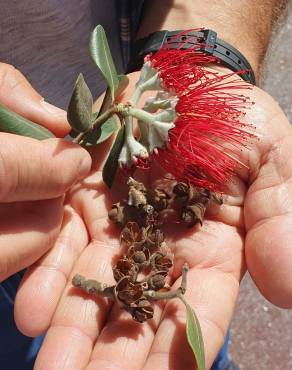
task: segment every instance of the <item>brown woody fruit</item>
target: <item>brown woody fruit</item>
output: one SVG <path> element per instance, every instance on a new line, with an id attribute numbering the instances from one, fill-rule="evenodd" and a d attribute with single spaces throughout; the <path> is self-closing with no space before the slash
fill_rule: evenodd
<path id="1" fill-rule="evenodd" d="M 159 252 L 155 252 L 151 257 L 150 263 L 154 271 L 168 271 L 172 266 L 173 265 L 172 260 L 163 253 Z"/>
<path id="2" fill-rule="evenodd" d="M 145 262 L 149 260 L 150 254 L 149 250 L 147 248 L 140 244 L 136 244 L 138 245 L 133 245 L 133 246 L 129 248 L 127 255 L 128 258 L 134 262 L 138 264 L 145 264 Z"/>
<path id="3" fill-rule="evenodd" d="M 159 212 L 167 208 L 169 204 L 169 200 L 170 198 L 168 194 L 162 189 L 156 188 L 157 189 L 152 189 L 147 192 L 147 198 L 148 202 L 152 205 L 157 212 Z"/>
<path id="4" fill-rule="evenodd" d="M 126 277 L 122 278 L 117 284 L 115 288 L 115 293 L 117 298 L 123 303 L 128 306 L 135 302 L 142 297 L 143 293 L 143 289 L 141 284 L 139 283 L 134 283 L 126 276 Z"/>
<path id="5" fill-rule="evenodd" d="M 153 308 L 148 300 L 144 298 L 142 298 L 136 303 L 135 307 L 131 308 L 131 314 L 134 320 L 140 323 L 142 323 L 152 318 L 153 318 L 154 311 Z"/>
<path id="6" fill-rule="evenodd" d="M 125 206 L 121 203 L 120 202 L 112 205 L 112 209 L 108 212 L 108 216 L 110 220 L 116 224 L 123 225 L 125 224 Z"/>
<path id="7" fill-rule="evenodd" d="M 138 266 L 137 266 L 127 259 L 123 258 L 118 261 L 116 265 L 113 269 L 113 273 L 114 277 L 117 282 L 119 281 L 126 276 L 128 276 L 132 281 L 136 280 L 139 269 Z"/>
<path id="8" fill-rule="evenodd" d="M 125 243 L 128 246 L 133 245 L 133 244 L 141 241 L 142 237 L 142 231 L 139 226 L 136 222 L 128 222 L 123 229 L 120 236 L 120 241 Z"/>
<path id="9" fill-rule="evenodd" d="M 128 205 L 132 206 L 137 207 L 143 206 L 147 204 L 146 191 L 144 184 L 139 182 L 135 180 L 131 177 L 128 178 L 127 185 L 129 186 Z"/>
<path id="10" fill-rule="evenodd" d="M 206 210 L 206 206 L 205 205 L 201 203 L 196 203 L 198 204 L 189 205 L 183 208 L 181 215 L 181 219 L 186 223 L 188 227 L 192 227 L 199 223 L 202 225 L 204 216 Z"/>
<path id="11" fill-rule="evenodd" d="M 155 226 L 149 226 L 146 228 L 142 228 L 142 239 L 144 242 L 144 246 L 148 248 L 152 248 L 154 247 L 159 248 L 164 240 L 165 238 L 164 234 L 161 229 L 160 229 Z"/>
<path id="12" fill-rule="evenodd" d="M 173 188 L 173 192 L 176 196 L 180 197 L 184 197 L 187 198 L 189 194 L 189 190 L 190 188 L 188 184 L 182 182 L 178 182 Z"/>
<path id="13" fill-rule="evenodd" d="M 180 214 L 180 219 L 186 223 L 188 227 L 192 227 L 198 223 L 202 225 L 204 217 L 205 212 L 211 201 L 213 201 L 221 205 L 223 201 L 217 194 L 213 193 L 208 189 L 203 189 L 194 187 L 182 182 L 179 182 L 174 186 L 173 191 L 175 195 L 175 207 L 179 210 Z"/>
<path id="14" fill-rule="evenodd" d="M 159 271 L 155 273 L 150 275 L 147 280 L 148 285 L 148 289 L 152 290 L 157 291 L 163 288 L 165 284 L 165 279 L 167 275 L 167 271 Z"/>

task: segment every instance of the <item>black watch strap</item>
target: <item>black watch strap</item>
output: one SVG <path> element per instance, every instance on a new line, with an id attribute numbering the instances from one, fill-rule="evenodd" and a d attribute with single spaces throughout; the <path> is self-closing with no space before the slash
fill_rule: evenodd
<path id="1" fill-rule="evenodd" d="M 239 74 L 244 80 L 249 82 L 254 85 L 256 84 L 255 75 L 247 59 L 235 48 L 226 42 L 218 38 L 216 32 L 208 29 L 203 29 L 201 30 L 185 32 L 181 31 L 166 31 L 166 30 L 155 32 L 145 38 L 137 40 L 133 49 L 133 57 L 127 69 L 127 72 L 132 72 L 140 69 L 142 66 L 144 58 L 147 54 L 158 51 L 165 42 L 168 41 L 168 47 L 172 49 L 188 49 L 196 45 L 200 45 L 200 51 L 204 52 L 205 54 L 217 57 L 221 64 L 236 72 L 244 70 L 247 72 Z"/>

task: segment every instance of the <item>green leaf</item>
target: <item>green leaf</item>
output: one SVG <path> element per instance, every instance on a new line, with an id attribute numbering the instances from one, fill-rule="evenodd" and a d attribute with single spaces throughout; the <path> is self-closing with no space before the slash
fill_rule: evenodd
<path id="1" fill-rule="evenodd" d="M 67 118 L 72 128 L 78 132 L 85 132 L 92 127 L 93 122 L 92 118 L 92 114 L 93 98 L 91 93 L 86 83 L 82 74 L 80 74 L 77 79 L 71 98 L 69 104 L 67 114 Z"/>
<path id="2" fill-rule="evenodd" d="M 117 127 L 117 123 L 115 118 L 113 117 L 111 117 L 99 127 L 100 134 L 96 142 L 96 144 L 99 144 L 105 141 L 106 140 L 116 131 Z"/>
<path id="3" fill-rule="evenodd" d="M 125 75 L 118 75 L 119 83 L 117 88 L 115 92 L 115 98 L 119 97 L 124 90 L 126 89 L 129 84 L 129 78 Z"/>
<path id="4" fill-rule="evenodd" d="M 90 47 L 90 53 L 93 60 L 102 75 L 106 81 L 109 87 L 111 92 L 112 97 L 113 101 L 115 97 L 115 92 L 118 87 L 119 81 L 118 76 L 113 60 L 107 40 L 105 32 L 102 26 L 98 25 L 94 30 L 91 35 L 89 47 Z"/>
<path id="5" fill-rule="evenodd" d="M 84 137 L 84 142 L 93 145 L 98 144 L 104 141 L 111 136 L 113 132 L 117 129 L 117 126 L 116 121 L 114 117 L 111 117 L 105 122 L 100 126 L 96 127 Z M 108 109 L 112 102 L 111 93 L 109 89 L 108 88 L 105 95 L 100 109 L 99 112 L 96 112 L 92 113 L 92 117 L 94 123 L 98 116 L 103 113 Z"/>
<path id="6" fill-rule="evenodd" d="M 118 167 L 118 158 L 124 143 L 125 130 L 125 126 L 123 125 L 119 130 L 114 143 L 112 147 L 109 155 L 104 166 L 102 174 L 103 178 L 103 180 L 109 188 L 111 188 L 114 181 L 116 172 Z"/>
<path id="7" fill-rule="evenodd" d="M 110 117 L 107 121 L 104 122 L 101 126 L 97 127 L 84 138 L 84 141 L 92 145 L 99 144 L 103 142 L 109 138 L 116 130 L 118 125 L 117 124 L 116 120 L 114 117 Z"/>
<path id="8" fill-rule="evenodd" d="M 101 114 L 103 113 L 109 108 L 113 101 L 111 96 L 111 92 L 109 88 L 107 88 L 102 104 L 96 118 Z"/>
<path id="9" fill-rule="evenodd" d="M 195 313 L 189 304 L 185 300 L 182 296 L 180 298 L 186 306 L 186 333 L 188 342 L 195 356 L 196 361 L 198 370 L 206 370 L 205 365 L 205 360 L 204 345 L 201 328 L 199 322 Z"/>
<path id="10" fill-rule="evenodd" d="M 12 111 L 0 103 L 0 131 L 19 135 L 24 136 L 31 137 L 40 140 L 42 140 L 55 137 L 55 135 L 47 129 L 23 117 Z"/>

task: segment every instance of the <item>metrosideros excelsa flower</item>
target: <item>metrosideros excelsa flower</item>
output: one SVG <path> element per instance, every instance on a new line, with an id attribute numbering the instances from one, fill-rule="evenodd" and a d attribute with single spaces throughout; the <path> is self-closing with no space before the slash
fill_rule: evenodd
<path id="1" fill-rule="evenodd" d="M 139 166 L 137 151 L 140 151 L 140 158 L 145 169 L 145 159 L 149 160 L 154 159 L 169 173 L 173 175 L 176 180 L 187 182 L 195 186 L 209 189 L 213 191 L 222 191 L 222 189 L 234 174 L 236 168 L 242 165 L 239 158 L 239 153 L 248 143 L 254 135 L 252 125 L 244 122 L 243 118 L 245 111 L 252 103 L 241 93 L 245 90 L 251 89 L 251 85 L 243 81 L 238 74 L 233 73 L 223 74 L 207 67 L 210 62 L 216 62 L 216 58 L 205 55 L 196 48 L 172 50 L 168 48 L 167 43 L 155 53 L 147 56 L 133 97 L 130 101 L 129 114 L 137 119 L 140 132 L 140 138 L 133 153 L 133 161 L 128 155 L 128 161 L 124 160 L 123 149 L 119 160 L 121 164 L 128 165 L 135 164 Z M 134 107 L 144 91 L 155 91 L 155 96 L 148 99 L 142 110 Z M 149 159 L 144 153 L 147 148 Z"/>

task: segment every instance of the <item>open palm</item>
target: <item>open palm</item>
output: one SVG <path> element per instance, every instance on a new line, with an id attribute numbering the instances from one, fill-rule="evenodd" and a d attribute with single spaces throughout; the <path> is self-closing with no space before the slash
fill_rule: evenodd
<path id="1" fill-rule="evenodd" d="M 113 196 L 106 188 L 101 179 L 100 164 L 104 161 L 106 143 L 92 154 L 95 167 L 91 175 L 73 188 L 67 198 L 63 228 L 54 248 L 28 271 L 16 298 L 15 315 L 18 326 L 25 334 L 35 336 L 47 331 L 46 337 L 37 359 L 35 369 L 49 370 L 70 369 L 109 369 L 113 370 L 168 369 L 177 370 L 194 368 L 194 360 L 185 338 L 185 314 L 183 305 L 177 300 L 169 301 L 165 306 L 156 305 L 154 319 L 142 325 L 133 321 L 129 315 L 102 298 L 94 299 L 73 288 L 71 282 L 72 276 L 77 273 L 109 284 L 113 283 L 112 266 L 119 253 L 118 231 L 108 220 L 107 213 L 112 203 L 122 191 L 117 183 Z M 256 104 L 247 112 L 246 119 L 254 124 L 259 138 L 252 146 L 252 150 L 242 153 L 242 161 L 249 167 L 249 171 L 241 169 L 231 185 L 223 207 L 215 206 L 210 209 L 202 228 L 191 230 L 176 230 L 171 223 L 166 231 L 168 245 L 174 253 L 174 266 L 172 279 L 174 286 L 179 285 L 182 265 L 186 261 L 190 266 L 186 299 L 195 310 L 201 324 L 206 348 L 206 361 L 209 368 L 222 344 L 232 316 L 241 279 L 247 267 L 262 294 L 272 302 L 283 307 L 292 307 L 292 236 L 291 232 L 292 220 L 292 130 L 278 105 L 266 94 L 259 89 L 255 88 L 247 93 Z M 150 173 L 144 176 L 148 183 L 157 178 L 157 174 Z"/>

